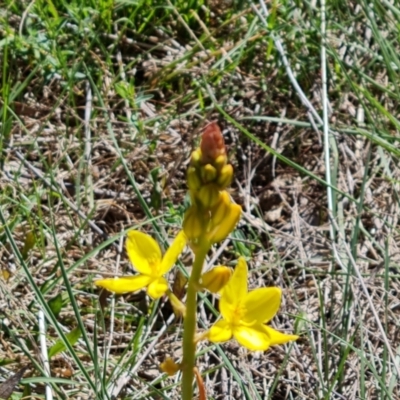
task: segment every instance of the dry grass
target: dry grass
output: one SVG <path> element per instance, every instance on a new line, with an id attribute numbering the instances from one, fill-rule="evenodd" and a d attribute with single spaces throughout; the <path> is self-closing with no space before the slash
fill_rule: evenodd
<path id="1" fill-rule="evenodd" d="M 242 222 L 221 249 L 215 248 L 208 258 L 213 262 L 234 265 L 239 254 L 248 258 L 251 274 L 250 287 L 278 285 L 284 293 L 281 311 L 272 323 L 275 328 L 302 335 L 294 345 L 275 347 L 264 353 L 249 353 L 232 341 L 217 347 L 206 342 L 200 345 L 198 362 L 211 399 L 400 399 L 398 383 L 399 313 L 399 154 L 397 24 L 400 12 L 395 3 L 380 3 L 334 2 L 328 5 L 327 61 L 329 78 L 326 93 L 321 78 L 321 40 L 320 9 L 313 2 L 269 4 L 268 31 L 253 8 L 239 2 L 180 3 L 115 3 L 113 9 L 101 1 L 96 10 L 88 2 L 86 14 L 78 3 L 54 2 L 55 11 L 42 1 L 30 5 L 9 3 L 0 14 L 1 71 L 3 79 L 1 103 L 1 213 L 0 344 L 0 384 L 25 365 L 30 366 L 12 399 L 44 396 L 45 388 L 37 319 L 39 308 L 47 315 L 47 346 L 51 346 L 78 325 L 83 333 L 76 345 L 52 357 L 50 367 L 54 397 L 62 399 L 178 399 L 180 378 L 165 378 L 157 368 L 167 354 L 180 359 L 181 321 L 175 320 L 168 302 L 151 303 L 142 293 L 105 299 L 93 285 L 93 279 L 132 271 L 122 246 L 125 232 L 135 226 L 157 237 L 165 246 L 178 230 L 187 204 L 185 172 L 190 154 L 206 121 L 217 118 L 224 131 L 236 177 L 231 194 L 244 210 Z M 323 116 L 323 99 L 329 99 L 329 137 L 332 207 L 328 208 L 324 127 L 302 103 L 283 64 L 276 40 L 283 44 L 293 76 L 317 114 Z M 201 329 L 216 319 L 217 299 L 204 295 L 199 311 Z M 59 315 L 48 305 L 51 298 L 63 303 Z M 190 266 L 191 254 L 187 252 L 180 267 Z M 35 241 L 29 246 L 30 231 Z"/>

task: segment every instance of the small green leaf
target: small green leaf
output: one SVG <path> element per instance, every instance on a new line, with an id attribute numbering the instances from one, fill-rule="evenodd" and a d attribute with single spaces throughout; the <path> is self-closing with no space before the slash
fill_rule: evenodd
<path id="1" fill-rule="evenodd" d="M 235 249 L 237 253 L 245 257 L 251 257 L 251 252 L 248 245 L 245 243 L 246 239 L 246 237 L 243 232 L 239 229 L 237 229 L 230 235 L 233 237 L 238 240 L 234 242 Z"/>
<path id="2" fill-rule="evenodd" d="M 56 317 L 58 316 L 62 308 L 62 296 L 63 295 L 59 294 L 58 295 L 54 297 L 48 301 L 48 304 L 54 315 Z"/>
<path id="3" fill-rule="evenodd" d="M 115 89 L 117 93 L 121 98 L 126 99 L 128 100 L 132 98 L 134 94 L 133 92 L 127 83 L 122 81 L 123 82 L 119 82 L 115 83 Z"/>
<path id="4" fill-rule="evenodd" d="M 26 259 L 30 250 L 34 247 L 36 243 L 36 239 L 34 233 L 31 231 L 29 231 L 26 235 L 24 245 L 21 251 L 21 253 L 24 259 Z"/>
<path id="5" fill-rule="evenodd" d="M 48 353 L 49 359 L 55 355 L 65 350 L 66 346 L 63 340 L 59 339 L 49 350 Z M 79 327 L 73 330 L 69 333 L 65 335 L 70 345 L 73 346 L 78 340 L 81 336 L 81 331 Z"/>
<path id="6" fill-rule="evenodd" d="M 15 360 L 11 359 L 4 358 L 0 358 L 0 367 L 4 367 L 5 366 L 16 362 Z"/>
<path id="7" fill-rule="evenodd" d="M 22 395 L 22 399 L 26 399 L 31 398 L 31 386 L 29 384 L 25 384 L 27 385 L 24 385 L 23 393 Z"/>
<path id="8" fill-rule="evenodd" d="M 77 71 L 70 77 L 73 77 L 78 80 L 81 79 L 86 79 L 87 77 L 84 73 Z"/>
<path id="9" fill-rule="evenodd" d="M 41 287 L 40 289 L 42 293 L 46 293 L 48 290 L 47 288 L 52 286 L 54 284 L 54 280 L 50 279 L 46 281 L 45 281 Z M 51 272 L 53 274 L 57 271 L 58 267 L 58 265 L 57 263 Z"/>
<path id="10" fill-rule="evenodd" d="M 59 15 L 57 11 L 57 9 L 54 4 L 51 0 L 48 0 L 48 4 L 49 10 L 53 17 L 58 21 L 59 17 Z"/>

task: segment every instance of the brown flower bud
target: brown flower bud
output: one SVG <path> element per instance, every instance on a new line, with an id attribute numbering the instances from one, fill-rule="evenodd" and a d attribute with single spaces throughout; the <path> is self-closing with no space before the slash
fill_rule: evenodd
<path id="1" fill-rule="evenodd" d="M 200 147 L 201 149 L 201 162 L 204 164 L 212 163 L 220 156 L 226 156 L 226 150 L 223 136 L 219 127 L 216 122 L 210 122 L 205 128 L 203 133 Z"/>

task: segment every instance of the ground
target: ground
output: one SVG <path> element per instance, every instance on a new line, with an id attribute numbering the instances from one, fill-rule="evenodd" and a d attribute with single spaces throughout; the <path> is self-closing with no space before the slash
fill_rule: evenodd
<path id="1" fill-rule="evenodd" d="M 210 120 L 219 122 L 235 172 L 230 194 L 243 208 L 243 217 L 229 239 L 209 252 L 208 264 L 236 266 L 238 256 L 244 256 L 249 264 L 250 287 L 279 286 L 283 292 L 281 309 L 271 323 L 274 328 L 301 336 L 298 341 L 252 354 L 234 341 L 219 345 L 201 342 L 197 364 L 211 399 L 400 399 L 399 385 L 399 205 L 399 23 L 400 9 L 394 1 L 297 1 L 245 2 L 233 0 L 200 2 L 162 1 L 35 1 L 8 1 L 0 11 L 1 122 L 0 275 L 0 398 L 37 398 L 44 395 L 46 374 L 56 399 L 179 399 L 180 375 L 170 378 L 160 372 L 159 366 L 166 356 L 181 358 L 182 321 L 175 317 L 167 300 L 150 301 L 143 292 L 113 297 L 101 292 L 93 283 L 96 279 L 134 273 L 123 248 L 126 230 L 137 228 L 154 236 L 165 249 L 181 227 L 184 213 L 189 204 L 185 175 L 192 150 L 198 145 L 202 129 Z M 204 294 L 199 307 L 199 331 L 217 319 L 218 297 Z M 190 268 L 193 254 L 187 249 L 169 278 L 172 284 L 178 267 L 183 272 Z M 50 350 L 50 374 L 46 372 L 41 353 Z M 47 336 L 43 346 L 40 342 L 40 331 Z M 43 311 L 45 328 L 39 323 Z"/>

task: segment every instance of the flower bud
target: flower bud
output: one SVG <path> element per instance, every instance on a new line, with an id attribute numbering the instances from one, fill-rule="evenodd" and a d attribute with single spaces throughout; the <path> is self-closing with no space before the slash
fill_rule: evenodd
<path id="1" fill-rule="evenodd" d="M 199 148 L 195 150 L 194 150 L 191 155 L 190 165 L 195 167 L 200 165 L 200 161 L 202 157 L 202 154 L 200 149 Z"/>
<path id="2" fill-rule="evenodd" d="M 217 293 L 226 285 L 230 278 L 232 274 L 232 269 L 228 267 L 224 266 L 218 266 L 205 273 L 201 277 L 201 286 L 205 289 L 213 293 Z"/>
<path id="3" fill-rule="evenodd" d="M 228 208 L 226 215 L 219 225 L 215 225 L 213 222 L 213 227 L 208 234 L 208 240 L 212 243 L 216 243 L 221 241 L 225 239 L 234 229 L 241 216 L 241 206 L 236 204 L 231 203 Z"/>
<path id="4" fill-rule="evenodd" d="M 173 282 L 172 289 L 172 293 L 180 300 L 184 297 L 185 291 L 185 287 L 188 281 L 188 278 L 178 269 L 176 269 L 175 276 Z"/>
<path id="5" fill-rule="evenodd" d="M 214 184 L 210 183 L 212 184 L 208 184 L 201 187 L 197 194 L 197 198 L 201 204 L 203 208 L 208 209 L 209 209 L 215 206 L 219 200 L 220 194 L 218 187 Z"/>
<path id="6" fill-rule="evenodd" d="M 231 184 L 233 176 L 233 169 L 232 165 L 228 164 L 227 163 L 221 170 L 218 175 L 218 179 L 217 182 L 221 190 L 226 188 Z"/>
<path id="7" fill-rule="evenodd" d="M 220 129 L 216 122 L 210 122 L 205 128 L 203 133 L 200 147 L 201 149 L 201 163 L 204 164 L 212 163 L 221 155 L 226 156 L 226 150 L 224 140 Z"/>
<path id="8" fill-rule="evenodd" d="M 200 212 L 199 207 L 192 205 L 186 212 L 184 218 L 183 225 L 183 229 L 185 234 L 189 241 L 195 240 L 201 236 L 206 230 L 208 222 L 203 217 Z"/>
<path id="9" fill-rule="evenodd" d="M 201 181 L 198 175 L 197 170 L 195 167 L 189 167 L 187 171 L 187 184 L 190 190 L 195 191 L 199 190 L 201 186 Z"/>
<path id="10" fill-rule="evenodd" d="M 170 376 L 172 376 L 176 374 L 180 369 L 180 364 L 175 363 L 171 357 L 167 357 L 164 362 L 160 364 L 160 368 L 162 372 L 164 372 Z"/>
<path id="11" fill-rule="evenodd" d="M 229 212 L 230 208 L 229 208 L 231 203 L 229 195 L 227 191 L 221 191 L 218 203 L 215 206 L 211 211 L 211 229 L 219 225 L 223 220 Z"/>
<path id="12" fill-rule="evenodd" d="M 217 170 L 210 164 L 208 164 L 200 168 L 202 182 L 205 183 L 209 183 L 215 180 L 217 176 Z"/>
<path id="13" fill-rule="evenodd" d="M 167 294 L 168 297 L 170 301 L 170 303 L 173 309 L 174 313 L 176 317 L 185 317 L 186 313 L 186 307 L 172 292 L 168 291 Z"/>
<path id="14" fill-rule="evenodd" d="M 214 164 L 218 171 L 220 171 L 227 163 L 228 159 L 226 155 L 219 155 L 215 160 L 213 164 Z"/>

